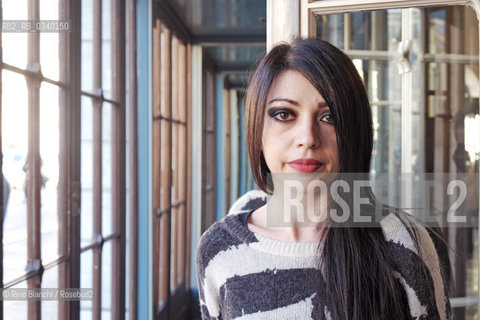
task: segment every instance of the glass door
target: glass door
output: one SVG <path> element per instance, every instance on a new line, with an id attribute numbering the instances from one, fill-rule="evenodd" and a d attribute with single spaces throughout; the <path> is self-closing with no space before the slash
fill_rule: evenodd
<path id="1" fill-rule="evenodd" d="M 478 319 L 478 204 L 479 200 L 478 181 L 480 142 L 479 88 L 479 46 L 478 21 L 474 9 L 463 5 L 418 7 L 422 1 L 416 1 L 416 7 L 401 8 L 401 1 L 391 1 L 399 8 L 386 8 L 373 0 L 370 6 L 348 5 L 348 1 L 305 1 L 302 5 L 302 18 L 301 23 L 304 36 L 315 37 L 331 42 L 350 56 L 364 80 L 371 100 L 374 122 L 374 161 L 372 167 L 372 176 L 381 178 L 388 183 L 379 196 L 384 202 L 404 209 L 436 228 L 444 238 L 450 247 L 451 274 L 453 278 L 450 296 L 455 319 Z M 443 193 L 433 192 L 425 187 L 425 180 L 445 186 L 455 179 L 463 182 L 468 191 L 457 211 L 467 219 L 463 224 L 451 223 L 447 214 L 452 206 L 452 199 Z M 435 224 L 431 218 L 432 212 L 437 213 Z"/>

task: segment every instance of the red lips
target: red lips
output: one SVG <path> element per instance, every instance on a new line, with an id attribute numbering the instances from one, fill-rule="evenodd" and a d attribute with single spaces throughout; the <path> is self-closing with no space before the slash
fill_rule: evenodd
<path id="1" fill-rule="evenodd" d="M 319 168 L 323 165 L 323 163 L 314 159 L 306 159 L 303 158 L 288 162 L 288 165 L 295 170 L 301 172 L 308 173 L 316 171 Z"/>

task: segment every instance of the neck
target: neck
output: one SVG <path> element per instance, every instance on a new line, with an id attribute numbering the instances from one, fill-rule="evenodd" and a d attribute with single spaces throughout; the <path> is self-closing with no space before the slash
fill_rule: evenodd
<path id="1" fill-rule="evenodd" d="M 327 219 L 328 205 L 328 197 L 326 192 L 319 192 L 291 193 L 290 189 L 274 188 L 279 191 L 273 193 L 267 204 L 267 223 L 273 226 L 291 228 L 316 228 L 326 224 Z"/>

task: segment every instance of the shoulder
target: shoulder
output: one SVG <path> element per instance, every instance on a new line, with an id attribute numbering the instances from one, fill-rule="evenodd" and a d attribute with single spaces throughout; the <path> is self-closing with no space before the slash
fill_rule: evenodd
<path id="1" fill-rule="evenodd" d="M 233 246 L 237 245 L 242 242 L 236 235 L 231 232 L 232 228 L 228 225 L 236 225 L 234 220 L 239 218 L 232 216 L 226 216 L 221 220 L 216 222 L 207 229 L 201 236 L 197 249 L 197 261 L 201 264 L 208 264 L 208 261 L 212 259 L 218 252 L 226 250 Z"/>
<path id="2" fill-rule="evenodd" d="M 247 244 L 258 241 L 254 235 L 241 221 L 238 216 L 239 214 L 251 211 L 263 205 L 266 201 L 266 195 L 263 191 L 253 190 L 248 192 L 236 201 L 232 206 L 226 216 L 209 227 L 201 237 L 197 249 L 197 262 L 201 265 L 206 266 L 218 253 L 230 250 L 243 244 Z"/>
<path id="3" fill-rule="evenodd" d="M 267 200 L 267 194 L 261 190 L 250 190 L 234 202 L 234 203 L 228 211 L 228 215 L 235 215 L 255 210 L 266 204 Z"/>

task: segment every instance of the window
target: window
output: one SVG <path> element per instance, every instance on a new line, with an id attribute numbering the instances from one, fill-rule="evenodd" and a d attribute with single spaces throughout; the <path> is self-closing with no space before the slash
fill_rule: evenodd
<path id="1" fill-rule="evenodd" d="M 191 157 L 189 117 L 191 89 L 191 45 L 181 39 L 167 27 L 160 18 L 155 18 L 155 25 L 153 31 L 153 68 L 152 72 L 153 100 L 152 129 L 153 141 L 152 152 L 153 208 L 152 245 L 154 318 L 159 319 L 168 319 L 187 311 L 189 283 L 190 222 L 190 193 L 187 187 Z"/>
<path id="2" fill-rule="evenodd" d="M 126 217 L 128 211 L 129 219 L 130 248 L 136 248 L 136 126 L 135 1 L 128 1 L 131 10 L 127 18 L 124 1 L 74 0 L 29 1 L 5 0 L 1 2 L 4 20 L 57 20 L 70 22 L 71 32 L 51 33 L 2 33 L 2 67 L 1 134 L 4 214 L 1 240 L 2 256 L 0 268 L 3 288 L 95 288 L 94 301 L 1 301 L 3 316 L 14 315 L 16 319 L 26 318 L 65 319 L 82 317 L 95 318 L 107 315 L 117 319 L 125 317 L 126 291 Z M 129 296 L 129 305 L 136 313 L 136 251 L 128 252 L 131 263 L 129 279 L 133 294 Z M 127 185 L 127 145 L 131 170 Z M 126 67 L 133 76 L 129 78 L 127 90 Z M 126 63 L 126 46 L 130 64 Z M 127 20 L 129 38 L 126 42 Z M 127 105 L 129 126 L 127 131 Z"/>

